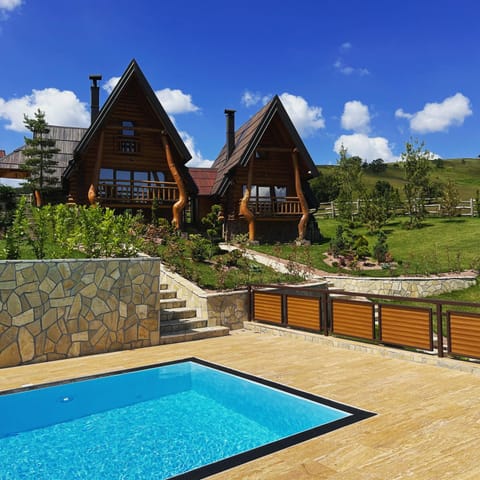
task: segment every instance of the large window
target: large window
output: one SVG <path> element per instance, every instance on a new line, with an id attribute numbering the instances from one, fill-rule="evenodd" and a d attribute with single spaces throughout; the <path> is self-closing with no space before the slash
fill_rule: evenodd
<path id="1" fill-rule="evenodd" d="M 250 201 L 265 201 L 278 200 L 276 201 L 284 200 L 286 196 L 287 190 L 286 186 L 271 186 L 251 185 Z M 246 189 L 246 185 L 243 185 L 243 194 L 245 194 Z"/>

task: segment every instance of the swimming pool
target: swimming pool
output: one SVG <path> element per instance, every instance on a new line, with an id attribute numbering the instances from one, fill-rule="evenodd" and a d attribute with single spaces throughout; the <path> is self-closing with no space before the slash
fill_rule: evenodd
<path id="1" fill-rule="evenodd" d="M 193 358 L 185 360 L 66 382 L 0 393 L 0 478 L 5 479 L 78 479 L 201 478 L 366 418 L 374 414 Z"/>

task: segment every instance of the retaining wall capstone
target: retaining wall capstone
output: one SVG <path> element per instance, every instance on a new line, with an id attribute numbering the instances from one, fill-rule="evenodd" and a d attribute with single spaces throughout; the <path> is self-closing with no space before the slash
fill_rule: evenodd
<path id="1" fill-rule="evenodd" d="M 431 297 L 457 290 L 465 289 L 476 284 L 476 276 L 472 274 L 471 276 L 420 277 L 406 277 L 376 278 L 337 276 L 325 276 L 331 288 L 339 289 L 351 292 L 379 294 L 386 295 L 420 298 L 425 297 Z"/>
<path id="2" fill-rule="evenodd" d="M 158 259 L 149 258 L 129 259 L 7 261 L 0 262 L 0 367 L 47 361 L 98 353 L 155 345 L 159 344 L 159 285 L 160 263 Z"/>

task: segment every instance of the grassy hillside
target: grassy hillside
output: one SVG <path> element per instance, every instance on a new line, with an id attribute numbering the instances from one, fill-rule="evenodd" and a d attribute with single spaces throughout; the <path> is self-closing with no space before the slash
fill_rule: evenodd
<path id="1" fill-rule="evenodd" d="M 455 159 L 443 160 L 441 167 L 437 167 L 432 161 L 431 179 L 438 182 L 446 183 L 448 179 L 452 179 L 457 185 L 459 190 L 461 200 L 467 200 L 476 196 L 476 191 L 480 189 L 480 158 L 472 158 L 470 159 Z M 364 181 L 367 186 L 372 186 L 379 180 L 388 181 L 394 188 L 398 188 L 402 193 L 404 182 L 404 172 L 401 163 L 387 164 L 387 170 L 378 174 L 368 172 L 364 172 Z M 330 173 L 336 169 L 336 166 L 328 166 L 318 165 L 318 170 L 324 173 Z"/>

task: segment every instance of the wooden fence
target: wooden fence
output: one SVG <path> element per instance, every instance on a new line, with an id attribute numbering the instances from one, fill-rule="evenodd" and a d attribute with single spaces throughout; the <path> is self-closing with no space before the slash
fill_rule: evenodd
<path id="1" fill-rule="evenodd" d="M 426 353 L 465 359 L 480 359 L 480 303 L 475 303 L 413 298 L 372 294 L 366 294 L 318 288 L 281 287 L 275 286 L 250 286 L 250 311 L 249 320 L 328 335 L 340 336 L 355 340 L 419 351 Z"/>
<path id="2" fill-rule="evenodd" d="M 467 216 L 471 217 L 478 216 L 478 207 L 475 199 L 472 198 L 468 200 L 463 200 L 456 206 L 457 216 Z M 338 216 L 339 208 L 338 204 L 335 200 L 330 202 L 321 202 L 315 215 L 326 218 L 335 218 Z M 439 199 L 428 199 L 425 207 L 427 215 L 440 217 L 443 216 L 442 205 Z M 358 215 L 360 211 L 363 201 L 358 199 L 352 203 L 353 211 L 353 215 Z M 401 205 L 394 210 L 397 215 L 403 215 L 406 211 L 406 206 Z"/>

